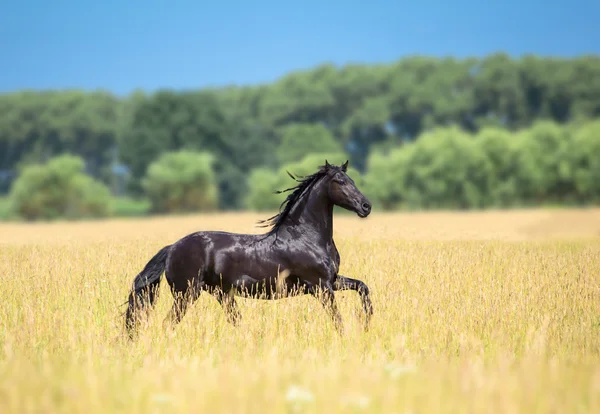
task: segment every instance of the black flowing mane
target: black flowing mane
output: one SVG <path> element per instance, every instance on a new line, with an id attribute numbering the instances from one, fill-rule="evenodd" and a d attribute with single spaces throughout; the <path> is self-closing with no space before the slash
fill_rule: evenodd
<path id="1" fill-rule="evenodd" d="M 327 165 L 320 166 L 318 171 L 309 176 L 295 176 L 286 170 L 287 174 L 294 180 L 298 182 L 299 184 L 293 187 L 283 190 L 274 191 L 275 194 L 279 194 L 290 191 L 294 191 L 282 202 L 279 209 L 281 212 L 269 218 L 258 221 L 258 227 L 267 227 L 272 226 L 267 235 L 275 234 L 279 229 L 293 208 L 305 194 L 307 194 L 317 181 L 324 177 L 333 169 L 337 170 L 341 167 L 325 164 Z"/>

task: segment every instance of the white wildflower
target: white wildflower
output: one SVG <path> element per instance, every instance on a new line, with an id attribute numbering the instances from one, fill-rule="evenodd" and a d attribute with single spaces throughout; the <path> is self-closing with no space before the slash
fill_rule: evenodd
<path id="1" fill-rule="evenodd" d="M 407 364 L 403 365 L 395 362 L 390 363 L 386 364 L 385 369 L 392 378 L 396 379 L 403 375 L 416 372 L 416 366 L 413 364 Z"/>
<path id="2" fill-rule="evenodd" d="M 173 400 L 172 396 L 168 394 L 155 394 L 152 399 L 156 403 L 164 404 L 168 403 L 171 403 Z"/>
<path id="3" fill-rule="evenodd" d="M 369 397 L 368 396 L 360 395 L 356 395 L 354 396 L 349 396 L 344 399 L 345 405 L 350 406 L 354 406 L 363 409 L 367 408 L 370 405 L 371 401 Z"/>
<path id="4" fill-rule="evenodd" d="M 286 395 L 287 401 L 291 408 L 293 412 L 299 412 L 302 408 L 303 405 L 310 403 L 314 401 L 314 397 L 312 393 L 308 390 L 295 385 L 291 385 L 288 389 Z"/>
<path id="5" fill-rule="evenodd" d="M 288 402 L 293 402 L 297 403 L 306 402 L 310 402 L 314 401 L 314 397 L 312 393 L 308 390 L 307 390 L 295 385 L 291 385 L 287 391 L 286 398 Z"/>

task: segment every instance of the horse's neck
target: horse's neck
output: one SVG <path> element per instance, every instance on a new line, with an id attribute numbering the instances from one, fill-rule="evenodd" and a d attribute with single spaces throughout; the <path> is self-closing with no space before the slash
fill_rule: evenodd
<path id="1" fill-rule="evenodd" d="M 319 242 L 327 244 L 332 240 L 333 234 L 333 205 L 329 200 L 324 190 L 320 186 L 321 182 L 317 184 L 308 195 L 297 203 L 290 212 L 290 217 L 291 221 L 295 227 L 308 229 L 313 234 L 318 236 Z"/>

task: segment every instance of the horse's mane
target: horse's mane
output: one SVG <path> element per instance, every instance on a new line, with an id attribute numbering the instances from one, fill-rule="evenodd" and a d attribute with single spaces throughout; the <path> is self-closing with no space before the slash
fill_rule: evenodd
<path id="1" fill-rule="evenodd" d="M 312 187 L 317 181 L 328 174 L 331 169 L 340 168 L 326 163 L 326 165 L 319 167 L 319 170 L 311 175 L 305 176 L 295 176 L 286 170 L 287 174 L 299 184 L 293 187 L 275 192 L 277 194 L 283 193 L 289 191 L 293 191 L 282 203 L 280 206 L 280 213 L 277 214 L 267 219 L 258 221 L 259 227 L 267 227 L 272 226 L 267 234 L 273 234 L 277 232 L 282 224 L 288 216 L 292 209 L 298 202 Z"/>

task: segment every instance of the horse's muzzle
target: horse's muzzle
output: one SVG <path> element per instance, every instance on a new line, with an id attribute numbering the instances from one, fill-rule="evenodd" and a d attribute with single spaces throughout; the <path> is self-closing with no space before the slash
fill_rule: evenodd
<path id="1" fill-rule="evenodd" d="M 366 217 L 370 214 L 371 210 L 371 203 L 368 201 L 366 200 L 362 202 L 360 207 L 357 212 L 358 216 L 362 218 Z"/>

